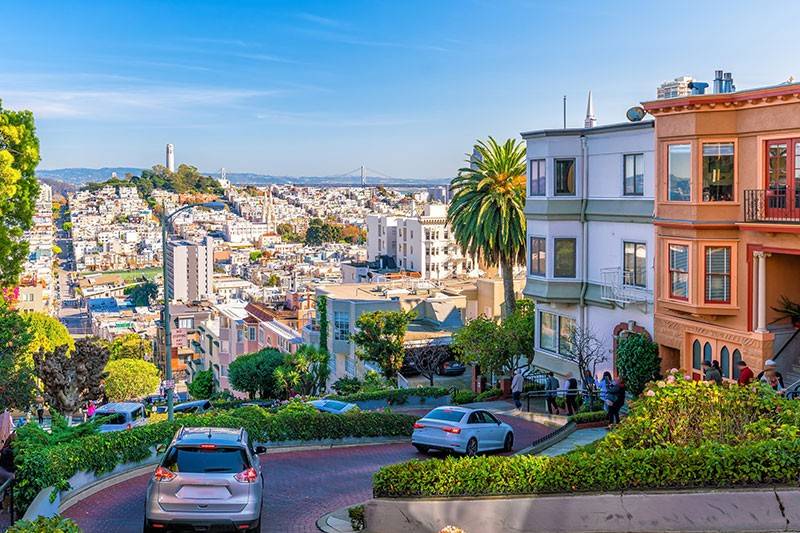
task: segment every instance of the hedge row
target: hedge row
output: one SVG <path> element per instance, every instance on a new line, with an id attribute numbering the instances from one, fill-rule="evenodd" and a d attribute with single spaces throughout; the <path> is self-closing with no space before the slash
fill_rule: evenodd
<path id="1" fill-rule="evenodd" d="M 357 402 L 375 400 L 386 400 L 392 404 L 402 404 L 406 403 L 409 397 L 432 398 L 438 398 L 446 396 L 450 393 L 450 389 L 443 387 L 417 387 L 401 389 L 396 388 L 362 392 L 346 395 L 333 395 L 327 396 L 327 398 L 346 402 Z"/>
<path id="2" fill-rule="evenodd" d="M 604 411 L 600 410 L 601 411 L 587 411 L 579 412 L 569 417 L 569 420 L 577 424 L 599 422 L 608 420 L 608 413 Z"/>
<path id="3" fill-rule="evenodd" d="M 43 487 L 54 486 L 60 490 L 68 489 L 68 479 L 81 470 L 98 473 L 108 472 L 120 464 L 147 459 L 156 445 L 169 443 L 181 426 L 192 427 L 200 426 L 245 428 L 253 441 L 274 441 L 330 439 L 349 437 L 401 436 L 411 435 L 416 417 L 402 414 L 359 412 L 336 415 L 323 413 L 291 412 L 270 413 L 258 407 L 243 407 L 232 411 L 181 416 L 172 422 L 165 421 L 150 424 L 127 431 L 91 435 L 53 446 L 39 446 L 19 440 L 15 441 L 17 474 L 16 491 L 18 505 L 24 510 Z"/>
<path id="4" fill-rule="evenodd" d="M 748 486 L 766 484 L 796 484 L 800 474 L 800 440 L 771 440 L 734 446 L 710 442 L 698 447 L 676 447 L 620 450 L 608 454 L 577 452 L 552 458 L 528 455 L 508 457 L 497 456 L 423 461 L 417 460 L 385 467 L 373 476 L 374 497 L 451 497 L 497 495 L 517 495 L 646 489 L 665 489 Z"/>

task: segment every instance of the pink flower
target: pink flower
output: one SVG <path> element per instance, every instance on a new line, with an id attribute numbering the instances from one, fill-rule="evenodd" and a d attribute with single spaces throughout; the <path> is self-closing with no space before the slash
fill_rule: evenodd
<path id="1" fill-rule="evenodd" d="M 666 382 L 672 384 L 676 382 L 676 379 L 674 375 L 671 375 L 666 378 Z"/>
<path id="2" fill-rule="evenodd" d="M 685 380 L 690 381 L 692 380 L 692 376 L 689 374 L 685 374 L 684 376 Z"/>
<path id="3" fill-rule="evenodd" d="M 655 396 L 655 392 L 651 389 L 652 390 L 647 390 L 645 393 L 646 396 L 651 397 Z"/>

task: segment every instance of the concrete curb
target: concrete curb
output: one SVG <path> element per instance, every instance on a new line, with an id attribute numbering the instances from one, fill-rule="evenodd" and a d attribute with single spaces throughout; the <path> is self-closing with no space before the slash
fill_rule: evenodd
<path id="1" fill-rule="evenodd" d="M 362 502 L 338 509 L 325 514 L 316 521 L 317 528 L 324 533 L 356 533 L 349 524 L 349 516 L 347 513 L 347 509 L 359 505 L 366 505 L 367 502 Z M 334 518 L 334 519 L 345 520 L 345 516 L 348 523 L 340 527 L 336 527 L 329 522 L 329 519 Z M 367 532 L 366 529 L 361 531 Z"/>
<path id="2" fill-rule="evenodd" d="M 293 444 L 281 446 L 267 446 L 267 454 L 289 453 L 287 452 L 302 451 L 321 450 L 334 448 L 386 444 L 393 444 L 410 443 L 410 437 L 373 437 L 375 438 L 353 439 L 333 439 L 310 444 L 308 440 L 306 444 Z"/>
<path id="3" fill-rule="evenodd" d="M 514 454 L 515 455 L 533 455 L 538 454 L 547 449 L 564 440 L 570 435 L 576 431 L 577 427 L 574 422 L 569 422 L 554 431 L 533 442 L 532 445 Z"/>

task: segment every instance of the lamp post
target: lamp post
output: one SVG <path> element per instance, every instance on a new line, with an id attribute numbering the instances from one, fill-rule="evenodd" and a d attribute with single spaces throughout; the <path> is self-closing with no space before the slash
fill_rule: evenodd
<path id="1" fill-rule="evenodd" d="M 165 351 L 165 375 L 167 399 L 167 410 L 168 420 L 173 420 L 174 416 L 173 408 L 174 402 L 173 388 L 175 384 L 171 382 L 173 377 L 172 369 L 171 346 L 171 323 L 169 311 L 169 307 L 170 301 L 167 280 L 167 241 L 170 225 L 175 216 L 182 212 L 195 207 L 204 207 L 219 211 L 225 208 L 224 202 L 208 202 L 191 204 L 182 207 L 167 215 L 165 204 L 162 202 L 162 214 L 160 218 L 162 233 L 162 270 L 164 293 L 164 304 L 163 311 Z"/>

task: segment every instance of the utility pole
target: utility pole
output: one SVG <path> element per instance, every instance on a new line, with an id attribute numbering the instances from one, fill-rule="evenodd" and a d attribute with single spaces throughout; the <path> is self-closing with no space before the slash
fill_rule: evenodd
<path id="1" fill-rule="evenodd" d="M 567 122 L 567 97 L 565 94 L 563 97 L 563 129 L 567 128 L 566 124 Z"/>

